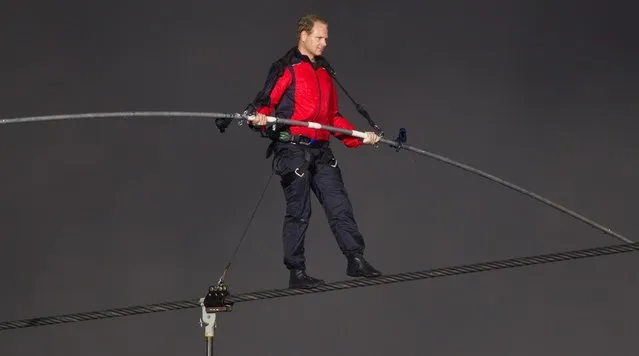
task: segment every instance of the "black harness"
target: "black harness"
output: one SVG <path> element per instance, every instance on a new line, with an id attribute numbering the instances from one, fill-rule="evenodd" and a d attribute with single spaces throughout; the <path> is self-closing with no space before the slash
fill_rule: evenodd
<path id="1" fill-rule="evenodd" d="M 283 173 L 281 177 L 281 184 L 285 187 L 295 180 L 304 177 L 308 173 L 313 174 L 316 169 L 324 165 L 329 165 L 334 168 L 337 167 L 337 161 L 329 147 L 329 141 L 315 141 L 309 138 L 302 136 L 292 136 L 291 140 L 287 142 L 280 142 L 274 141 L 267 147 L 267 158 L 272 155 L 277 145 L 291 145 L 295 149 L 301 150 L 304 155 L 304 161 L 295 170 Z M 276 159 L 273 159 L 273 167 L 275 169 Z"/>
<path id="2" fill-rule="evenodd" d="M 291 132 L 287 131 L 278 131 L 278 134 L 276 138 L 271 135 L 270 138 L 272 141 L 267 148 L 266 153 L 266 159 L 270 158 L 273 153 L 276 143 L 283 143 L 296 145 L 305 146 L 309 148 L 324 148 L 329 147 L 329 141 L 318 141 L 308 137 L 301 135 L 294 135 L 289 133 Z"/>

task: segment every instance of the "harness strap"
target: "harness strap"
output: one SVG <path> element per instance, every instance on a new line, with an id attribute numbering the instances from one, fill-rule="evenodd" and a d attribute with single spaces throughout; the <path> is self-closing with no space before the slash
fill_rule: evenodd
<path id="1" fill-rule="evenodd" d="M 305 177 L 308 173 L 311 165 L 311 158 L 312 160 L 311 154 L 308 150 L 304 150 L 304 163 L 299 167 L 295 168 L 295 170 L 289 172 L 281 176 L 281 186 L 286 187 L 292 183 L 296 179 Z"/>
<path id="2" fill-rule="evenodd" d="M 327 145 L 329 143 L 325 141 L 318 141 L 307 137 L 302 135 L 293 135 L 286 131 L 282 131 L 275 140 L 272 141 L 267 148 L 266 153 L 266 159 L 270 158 L 273 153 L 275 144 L 278 143 L 286 143 L 297 144 L 312 147 L 316 147 L 320 148 Z"/>

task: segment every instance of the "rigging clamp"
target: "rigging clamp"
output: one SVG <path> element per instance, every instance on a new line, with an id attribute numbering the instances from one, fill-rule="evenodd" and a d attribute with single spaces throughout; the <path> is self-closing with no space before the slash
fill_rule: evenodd
<path id="1" fill-rule="evenodd" d="M 205 297 L 200 299 L 199 302 L 202 308 L 202 315 L 200 321 L 200 326 L 205 328 L 205 336 L 207 343 L 207 356 L 212 356 L 212 341 L 214 336 L 214 332 L 217 325 L 216 319 L 217 313 L 232 311 L 233 303 L 226 300 L 229 294 L 229 289 L 227 285 L 220 281 L 217 285 L 209 287 L 209 291 Z"/>
<path id="2" fill-rule="evenodd" d="M 397 152 L 401 150 L 403 147 L 403 142 L 404 144 L 407 140 L 407 136 L 406 129 L 404 128 L 400 128 L 398 136 L 396 140 L 397 145 L 396 146 L 396 150 Z"/>

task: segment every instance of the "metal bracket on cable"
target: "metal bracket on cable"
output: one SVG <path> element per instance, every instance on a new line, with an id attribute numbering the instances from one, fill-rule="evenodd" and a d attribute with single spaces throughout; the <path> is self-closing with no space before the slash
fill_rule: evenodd
<path id="1" fill-rule="evenodd" d="M 397 145 L 396 145 L 395 149 L 398 153 L 403 147 L 403 142 L 404 144 L 407 140 L 407 136 L 406 129 L 404 128 L 400 128 L 398 136 L 396 140 Z"/>
<path id="2" fill-rule="evenodd" d="M 199 300 L 199 302 L 202 308 L 202 315 L 200 321 L 200 326 L 204 327 L 206 343 L 206 352 L 207 356 L 213 356 L 213 341 L 215 329 L 217 326 L 217 313 L 232 311 L 233 303 L 225 300 L 225 299 L 229 294 L 229 287 L 222 282 L 221 282 L 216 285 L 210 287 L 207 295 Z"/>

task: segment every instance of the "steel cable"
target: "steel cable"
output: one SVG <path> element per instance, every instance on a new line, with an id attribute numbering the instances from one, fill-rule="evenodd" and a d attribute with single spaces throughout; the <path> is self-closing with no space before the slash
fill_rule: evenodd
<path id="1" fill-rule="evenodd" d="M 295 296 L 381 285 L 475 273 L 560 262 L 633 252 L 639 250 L 639 243 L 624 244 L 607 246 L 509 259 L 454 266 L 413 272 L 408 272 L 383 276 L 370 279 L 353 279 L 329 283 L 313 289 L 276 289 L 252 292 L 229 296 L 226 300 L 233 303 L 237 303 Z M 146 314 L 194 308 L 200 307 L 200 298 L 182 301 L 161 303 L 82 313 L 42 317 L 12 321 L 0 322 L 0 331 L 50 325 Z"/>

